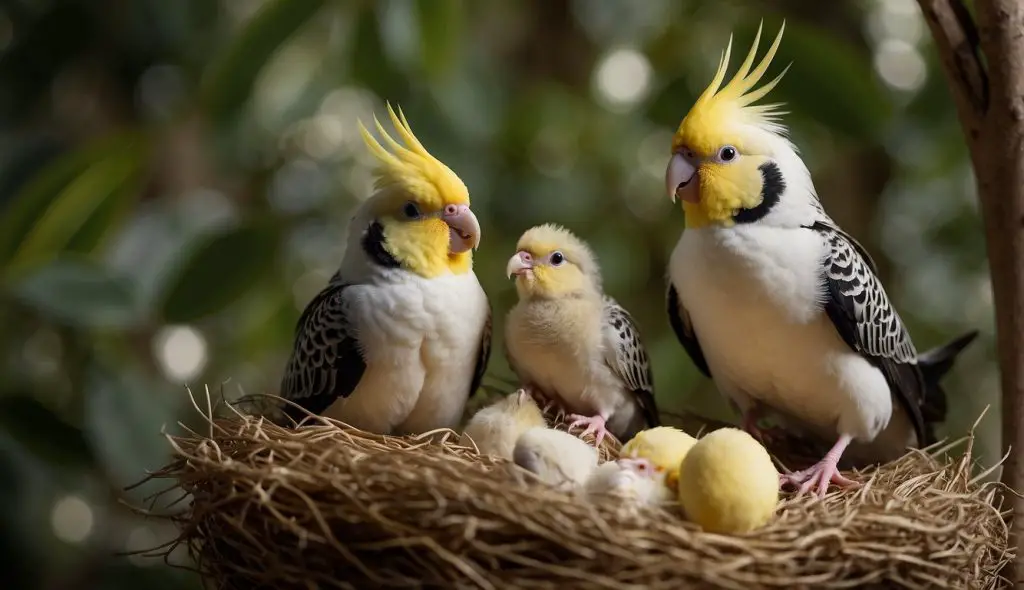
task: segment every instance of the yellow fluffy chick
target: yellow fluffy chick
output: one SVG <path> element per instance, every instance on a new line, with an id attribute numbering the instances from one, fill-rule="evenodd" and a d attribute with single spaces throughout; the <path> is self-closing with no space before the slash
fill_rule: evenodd
<path id="1" fill-rule="evenodd" d="M 523 432 L 534 427 L 544 427 L 546 423 L 541 410 L 534 400 L 522 389 L 480 410 L 471 418 L 460 438 L 460 445 L 471 446 L 470 438 L 481 453 L 512 460 L 516 442 Z"/>
<path id="2" fill-rule="evenodd" d="M 644 430 L 640 432 L 623 446 L 620 452 L 620 458 L 646 459 L 654 470 L 665 474 L 665 483 L 671 490 L 676 491 L 681 463 L 692 447 L 696 444 L 697 440 L 681 430 L 673 427 L 661 426 Z"/>
<path id="3" fill-rule="evenodd" d="M 529 428 L 517 440 L 513 453 L 513 461 L 521 467 L 535 474 L 542 480 L 554 486 L 571 488 L 583 484 L 598 465 L 598 450 L 577 437 L 565 432 L 547 428 Z"/>
<path id="4" fill-rule="evenodd" d="M 648 461 L 628 459 L 621 459 L 616 461 L 607 461 L 596 468 L 585 483 L 584 490 L 588 498 L 593 499 L 606 495 L 612 495 L 623 499 L 634 505 L 663 505 L 672 503 L 674 498 L 665 481 L 665 472 L 652 469 Z"/>
<path id="5" fill-rule="evenodd" d="M 767 451 L 752 436 L 741 430 L 733 428 L 724 428 L 715 431 L 700 439 L 692 448 L 682 463 L 678 496 L 687 518 L 707 531 L 718 533 L 745 533 L 766 524 L 771 518 L 778 502 L 779 476 Z"/>
<path id="6" fill-rule="evenodd" d="M 543 224 L 523 232 L 506 267 L 507 275 L 514 278 L 519 301 L 508 313 L 505 329 L 506 354 L 510 366 L 524 386 L 560 405 L 570 414 L 571 427 L 585 426 L 584 432 L 593 432 L 598 446 L 609 431 L 621 441 L 628 440 L 639 430 L 661 424 L 654 395 L 653 377 L 647 352 L 634 319 L 616 300 L 604 292 L 597 258 L 589 246 L 566 228 L 553 224 Z"/>

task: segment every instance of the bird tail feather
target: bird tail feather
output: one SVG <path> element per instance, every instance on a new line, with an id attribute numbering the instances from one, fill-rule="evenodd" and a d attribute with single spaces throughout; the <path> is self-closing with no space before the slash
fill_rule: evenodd
<path id="1" fill-rule="evenodd" d="M 926 422 L 941 422 L 945 420 L 947 409 L 947 400 L 945 392 L 941 386 L 940 381 L 952 367 L 956 358 L 978 335 L 978 330 L 972 330 L 943 345 L 924 352 L 918 355 L 918 363 L 924 382 L 925 399 L 921 409 Z"/>

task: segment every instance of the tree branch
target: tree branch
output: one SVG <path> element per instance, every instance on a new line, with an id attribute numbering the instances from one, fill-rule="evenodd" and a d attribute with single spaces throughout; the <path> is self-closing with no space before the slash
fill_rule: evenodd
<path id="1" fill-rule="evenodd" d="M 962 124 L 971 130 L 969 137 L 976 139 L 980 120 L 988 108 L 989 96 L 988 79 L 979 54 L 979 35 L 974 22 L 966 8 L 960 0 L 919 0 L 922 11 L 931 31 L 956 101 Z"/>
<path id="2" fill-rule="evenodd" d="M 991 84 L 990 92 L 993 100 L 993 106 L 1001 109 L 997 116 L 1006 117 L 1018 125 L 1024 120 L 1024 103 L 1021 98 L 1024 93 L 1024 5 L 1018 0 L 980 0 L 976 2 L 980 32 L 980 44 L 984 54 Z"/>
<path id="3" fill-rule="evenodd" d="M 918 0 L 936 42 L 970 149 L 984 224 L 996 319 L 996 336 L 1001 378 L 1002 445 L 1016 451 L 1024 446 L 1024 3 L 1019 0 L 976 0 L 977 29 L 960 0 Z M 1017 551 L 1017 558 L 1005 575 L 1019 588 L 1024 588 L 1024 499 L 1011 493 L 1006 498 L 1013 508 L 1011 542 Z M 1013 491 L 1024 490 L 1024 460 L 1014 451 L 1003 465 L 1002 481 Z"/>

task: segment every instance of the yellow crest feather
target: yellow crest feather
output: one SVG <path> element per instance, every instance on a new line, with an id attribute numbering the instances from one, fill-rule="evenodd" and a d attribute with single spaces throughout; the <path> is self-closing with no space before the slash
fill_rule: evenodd
<path id="1" fill-rule="evenodd" d="M 401 144 L 389 135 L 374 114 L 374 122 L 379 134 L 390 149 L 386 148 L 373 137 L 360 120 L 358 125 L 365 144 L 378 163 L 375 173 L 375 188 L 399 187 L 426 207 L 432 209 L 439 209 L 446 204 L 469 204 L 468 188 L 450 168 L 430 154 L 415 136 L 400 107 L 397 114 L 388 102 L 387 109 Z"/>
<path id="2" fill-rule="evenodd" d="M 722 87 L 731 56 L 732 34 L 722 56 L 715 74 L 708 87 L 704 90 L 680 125 L 673 148 L 677 148 L 679 144 L 702 144 L 704 138 L 732 122 L 745 122 L 759 126 L 778 133 L 782 128 L 774 122 L 782 112 L 778 110 L 779 104 L 757 105 L 752 104 L 764 97 L 778 84 L 789 69 L 789 65 L 776 77 L 759 87 L 755 88 L 764 76 L 778 49 L 785 29 L 784 21 L 776 37 L 761 61 L 753 68 L 763 26 L 763 21 L 759 26 L 750 50 L 734 76 Z M 715 149 L 710 144 L 706 146 L 688 145 L 692 150 Z"/>

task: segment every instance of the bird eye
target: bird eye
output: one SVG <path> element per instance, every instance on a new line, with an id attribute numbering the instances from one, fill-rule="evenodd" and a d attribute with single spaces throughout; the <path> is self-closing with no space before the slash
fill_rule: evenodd
<path id="1" fill-rule="evenodd" d="M 403 209 L 403 213 L 407 218 L 412 219 L 416 219 L 420 217 L 420 211 L 418 206 L 413 202 L 409 202 L 405 204 Z"/>
<path id="2" fill-rule="evenodd" d="M 722 162 L 729 162 L 734 160 L 738 156 L 738 152 L 735 147 L 728 145 L 721 147 L 718 153 L 718 159 Z"/>
<path id="3" fill-rule="evenodd" d="M 564 263 L 565 259 L 563 254 L 558 251 L 554 251 L 550 256 L 550 264 L 553 266 L 559 266 Z"/>

